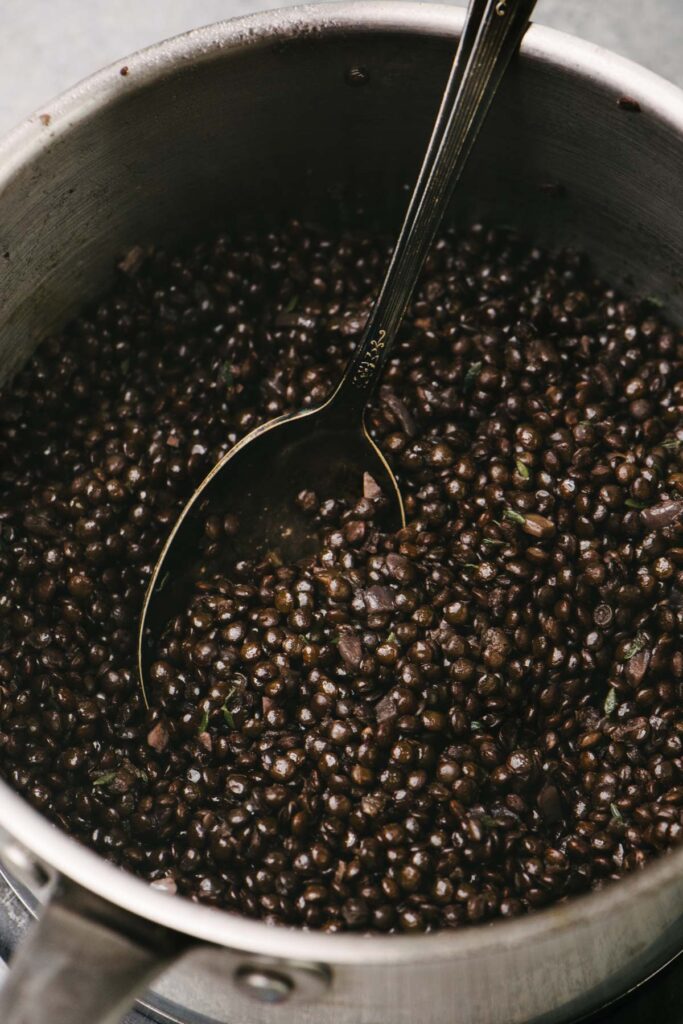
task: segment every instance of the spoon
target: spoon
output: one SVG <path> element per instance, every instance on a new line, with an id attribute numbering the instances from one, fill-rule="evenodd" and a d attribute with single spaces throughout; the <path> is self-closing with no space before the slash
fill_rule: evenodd
<path id="1" fill-rule="evenodd" d="M 158 633 L 180 608 L 187 593 L 188 567 L 196 563 L 205 519 L 214 510 L 233 513 L 240 525 L 229 546 L 232 560 L 258 556 L 275 549 L 284 560 L 292 561 L 316 551 L 316 537 L 307 518 L 294 501 L 303 489 L 315 489 L 321 496 L 357 500 L 370 480 L 386 498 L 381 525 L 390 531 L 405 525 L 404 507 L 397 480 L 381 452 L 367 432 L 364 419 L 365 408 L 377 384 L 431 244 L 507 66 L 524 33 L 536 0 L 470 0 L 465 24 L 427 150 L 381 290 L 371 312 L 360 343 L 331 397 L 318 407 L 278 417 L 246 434 L 210 471 L 184 507 L 158 558 L 145 597 L 138 633 L 138 667 L 145 704 L 149 704 L 145 682 Z"/>

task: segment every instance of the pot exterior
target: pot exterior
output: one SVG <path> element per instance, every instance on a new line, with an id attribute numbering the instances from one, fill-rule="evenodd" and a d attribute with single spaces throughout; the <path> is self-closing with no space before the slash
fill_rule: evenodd
<path id="1" fill-rule="evenodd" d="M 365 223 L 369 228 L 396 229 L 431 126 L 462 23 L 461 12 L 437 5 L 368 2 L 307 7 L 209 27 L 128 59 L 126 77 L 113 67 L 52 105 L 9 139 L 0 153 L 0 380 L 8 379 L 46 333 L 107 286 L 116 260 L 133 245 L 159 241 L 176 244 L 205 230 L 266 225 L 292 216 Z M 317 1024 L 322 1019 L 348 1024 L 549 1024 L 577 1017 L 621 993 L 663 964 L 683 945 L 683 850 L 612 889 L 519 921 L 455 934 L 402 940 L 304 936 L 237 922 L 221 931 L 221 917 L 164 897 L 148 905 L 140 884 L 109 868 L 99 895 L 203 940 L 167 972 L 144 1002 L 165 1020 Z M 672 315 L 683 316 L 683 196 L 683 100 L 679 91 L 625 61 L 547 30 L 532 28 L 496 102 L 453 206 L 452 219 L 460 224 L 479 216 L 518 227 L 553 245 L 574 245 L 593 254 L 597 268 L 631 291 L 661 298 Z M 73 858 L 57 855 L 67 840 L 46 841 L 35 812 L 12 814 L 12 800 L 0 785 L 0 825 L 76 882 L 96 888 L 93 856 L 75 847 Z M 276 962 L 295 979 L 295 998 L 276 1006 L 257 1003 L 235 987 L 236 973 Z M 306 986 L 321 961 L 326 983 Z"/>

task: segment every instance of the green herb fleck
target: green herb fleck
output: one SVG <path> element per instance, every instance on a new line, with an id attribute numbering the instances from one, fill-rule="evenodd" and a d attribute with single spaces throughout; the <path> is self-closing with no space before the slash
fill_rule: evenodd
<path id="1" fill-rule="evenodd" d="M 653 295 L 649 295 L 645 297 L 645 301 L 649 304 L 657 308 L 661 308 L 665 305 L 664 301 L 657 296 Z"/>
<path id="2" fill-rule="evenodd" d="M 228 702 L 232 697 L 236 691 L 236 687 L 233 686 L 227 695 L 224 702 L 223 706 L 221 707 L 221 711 L 226 722 L 230 729 L 235 729 L 235 724 L 233 714 L 228 706 Z"/>
<path id="3" fill-rule="evenodd" d="M 526 522 L 525 516 L 521 514 L 515 510 L 511 508 L 505 508 L 503 512 L 503 517 L 508 520 L 515 523 L 522 525 Z"/>
<path id="4" fill-rule="evenodd" d="M 641 633 L 637 633 L 636 636 L 626 648 L 623 655 L 623 660 L 627 661 L 634 657 L 638 653 L 643 650 L 647 643 L 647 637 Z"/>
<path id="5" fill-rule="evenodd" d="M 677 451 L 683 447 L 683 440 L 678 438 L 669 438 L 662 442 L 662 447 L 667 450 L 672 451 Z"/>
<path id="6" fill-rule="evenodd" d="M 389 643 L 395 643 L 397 639 L 395 632 L 391 631 L 388 636 L 386 642 Z"/>
<path id="7" fill-rule="evenodd" d="M 134 768 L 135 774 L 142 782 L 146 783 L 150 780 L 148 774 L 144 769 L 138 768 Z"/>
<path id="8" fill-rule="evenodd" d="M 529 470 L 525 463 L 519 459 L 515 462 L 517 471 L 522 478 L 526 480 L 530 478 Z"/>
<path id="9" fill-rule="evenodd" d="M 613 818 L 619 822 L 623 822 L 624 820 L 620 810 L 615 803 L 611 803 L 610 806 L 611 813 Z"/>
<path id="10" fill-rule="evenodd" d="M 487 828 L 492 829 L 498 827 L 498 822 L 494 818 L 489 815 L 484 814 L 480 816 L 480 820 Z"/>
<path id="11" fill-rule="evenodd" d="M 604 704 L 604 711 L 605 715 L 610 716 L 616 708 L 618 703 L 617 693 L 615 689 L 611 687 L 606 697 Z"/>
<path id="12" fill-rule="evenodd" d="M 504 540 L 496 538 L 484 538 L 482 542 L 483 544 L 491 546 L 499 546 L 504 544 L 505 542 Z"/>
<path id="13" fill-rule="evenodd" d="M 470 391 L 474 386 L 477 377 L 482 369 L 483 363 L 479 361 L 470 365 L 465 375 L 463 388 L 464 387 L 465 392 Z"/>
<path id="14" fill-rule="evenodd" d="M 478 570 L 479 566 L 478 564 L 474 563 L 464 563 L 464 567 L 476 570 Z"/>
<path id="15" fill-rule="evenodd" d="M 202 716 L 198 730 L 199 734 L 206 732 L 208 725 L 209 719 L 209 715 L 208 710 L 205 709 Z"/>
<path id="16" fill-rule="evenodd" d="M 102 774 L 96 777 L 93 781 L 93 786 L 105 786 L 110 784 L 116 777 L 116 771 L 110 771 Z"/>
<path id="17" fill-rule="evenodd" d="M 471 731 L 478 731 L 483 729 L 483 723 L 477 720 L 471 720 L 470 727 Z"/>
<path id="18" fill-rule="evenodd" d="M 288 302 L 285 308 L 286 313 L 291 313 L 295 310 L 297 306 L 299 301 L 299 297 L 297 295 L 293 295 Z"/>
<path id="19" fill-rule="evenodd" d="M 647 504 L 632 498 L 628 498 L 625 502 L 625 505 L 630 508 L 641 510 L 646 508 Z"/>
<path id="20" fill-rule="evenodd" d="M 230 363 L 226 362 L 219 368 L 218 379 L 229 391 L 232 387 L 234 382 L 234 378 Z"/>
<path id="21" fill-rule="evenodd" d="M 156 588 L 156 594 L 160 593 L 166 586 L 170 578 L 170 571 L 168 571 L 158 580 Z"/>

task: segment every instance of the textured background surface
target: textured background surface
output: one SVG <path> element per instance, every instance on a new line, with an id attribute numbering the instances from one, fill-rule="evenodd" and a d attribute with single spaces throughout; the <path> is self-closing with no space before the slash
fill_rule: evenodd
<path id="1" fill-rule="evenodd" d="M 0 135 L 82 77 L 139 48 L 175 34 L 219 19 L 289 4 L 287 0 L 0 0 Z M 539 0 L 535 19 L 609 47 L 653 69 L 683 86 L 683 0 Z"/>

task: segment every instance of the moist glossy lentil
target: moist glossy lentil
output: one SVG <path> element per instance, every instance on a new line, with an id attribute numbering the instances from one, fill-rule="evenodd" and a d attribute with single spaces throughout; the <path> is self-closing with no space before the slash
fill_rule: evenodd
<path id="1" fill-rule="evenodd" d="M 569 251 L 550 256 L 511 232 L 479 226 L 438 239 L 367 422 L 400 478 L 410 525 L 395 535 L 381 534 L 372 521 L 381 497 L 370 480 L 354 508 L 309 490 L 298 499 L 321 528 L 321 553 L 304 565 L 282 565 L 274 554 L 201 579 L 162 638 L 150 677 L 156 705 L 146 712 L 137 687 L 134 657 L 137 617 L 153 561 L 184 500 L 214 462 L 259 421 L 324 399 L 361 334 L 388 252 L 380 240 L 358 233 L 334 234 L 294 222 L 277 234 L 217 238 L 180 255 L 136 249 L 124 259 L 112 294 L 43 344 L 0 401 L 0 768 L 11 785 L 63 829 L 160 889 L 268 921 L 325 930 L 429 931 L 523 914 L 641 868 L 683 836 L 683 341 L 652 301 L 627 300 L 595 278 L 586 259 Z M 205 522 L 207 552 L 240 528 L 228 511 Z"/>

